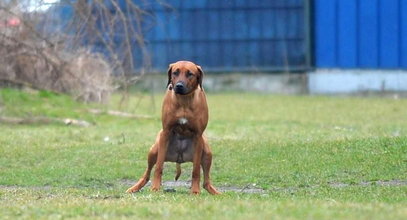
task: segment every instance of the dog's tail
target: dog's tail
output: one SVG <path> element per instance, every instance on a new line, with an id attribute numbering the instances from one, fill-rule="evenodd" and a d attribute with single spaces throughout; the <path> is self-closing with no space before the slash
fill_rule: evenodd
<path id="1" fill-rule="evenodd" d="M 177 181 L 181 174 L 181 164 L 180 163 L 176 163 L 176 173 L 175 180 Z"/>

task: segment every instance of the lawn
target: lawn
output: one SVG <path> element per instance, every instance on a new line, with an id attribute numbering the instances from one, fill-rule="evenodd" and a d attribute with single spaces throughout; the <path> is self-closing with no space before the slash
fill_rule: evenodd
<path id="1" fill-rule="evenodd" d="M 239 189 L 250 188 L 263 189 L 258 193 L 247 193 L 228 191 L 219 196 L 212 196 L 203 190 L 200 196 L 190 196 L 188 187 L 177 187 L 175 192 L 150 192 L 147 187 L 137 194 L 126 194 L 125 190 L 140 177 L 146 166 L 146 154 L 161 126 L 160 115 L 161 95 L 152 96 L 144 93 L 132 93 L 128 102 L 119 106 L 120 94 L 113 95 L 110 105 L 83 104 L 75 102 L 69 97 L 44 91 L 19 91 L 11 89 L 0 89 L 0 116 L 27 118 L 43 117 L 63 119 L 68 118 L 85 120 L 93 124 L 89 127 L 69 126 L 53 121 L 47 123 L 19 124 L 0 123 L 0 218 L 11 219 L 105 218 L 236 219 L 263 219 L 267 218 L 312 219 L 407 219 L 407 100 L 386 98 L 264 95 L 231 93 L 207 94 L 210 113 L 207 135 L 214 154 L 212 177 L 214 185 L 222 189 Z M 106 114 L 92 114 L 88 109 L 117 110 L 143 116 L 139 118 L 128 118 Z M 168 162 L 165 167 L 163 181 L 173 180 L 176 166 Z M 183 164 L 182 182 L 190 180 L 191 164 Z"/>

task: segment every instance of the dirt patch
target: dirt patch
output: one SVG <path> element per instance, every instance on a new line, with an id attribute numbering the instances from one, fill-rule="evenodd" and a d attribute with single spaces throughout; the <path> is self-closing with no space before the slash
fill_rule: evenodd
<path id="1" fill-rule="evenodd" d="M 302 188 L 316 188 L 320 185 L 315 185 L 303 187 L 273 187 L 269 190 L 265 190 L 257 187 L 251 184 L 249 184 L 243 187 L 233 186 L 216 186 L 219 191 L 224 192 L 252 193 L 264 194 L 268 191 L 281 191 L 294 192 Z M 329 186 L 337 188 L 341 188 L 353 186 L 375 186 L 373 185 L 382 186 L 407 186 L 407 180 L 379 180 L 377 181 L 366 181 L 354 184 L 345 183 L 341 182 L 330 182 Z M 191 180 L 187 181 L 163 181 L 163 188 L 165 192 L 176 192 L 176 188 L 180 188 L 182 187 L 186 188 L 190 188 L 191 184 Z M 134 185 L 135 181 L 127 180 L 122 180 L 121 184 L 128 186 Z M 148 187 L 152 184 L 150 182 L 144 187 Z"/>
<path id="2" fill-rule="evenodd" d="M 243 187 L 231 186 L 216 186 L 217 189 L 222 192 L 229 192 L 248 193 L 254 193 L 263 194 L 267 193 L 267 191 L 263 189 L 256 187 L 251 184 L 250 184 Z M 165 181 L 161 184 L 165 192 L 176 192 L 176 188 L 188 188 L 188 190 L 191 186 L 191 182 L 190 180 L 186 181 L 179 180 L 177 181 Z M 134 185 L 135 181 L 133 181 L 127 180 L 123 180 L 122 179 L 121 184 L 128 186 Z M 147 189 L 151 184 L 151 181 L 146 184 Z"/>

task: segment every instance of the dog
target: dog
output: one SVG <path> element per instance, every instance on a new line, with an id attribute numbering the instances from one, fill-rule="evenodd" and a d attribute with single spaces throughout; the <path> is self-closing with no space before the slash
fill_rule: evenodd
<path id="1" fill-rule="evenodd" d="M 176 173 L 175 180 L 178 180 L 181 173 L 181 168 L 180 164 L 186 162 L 193 162 L 191 190 L 192 194 L 200 194 L 200 168 L 202 167 L 204 176 L 203 187 L 211 194 L 215 195 L 220 193 L 212 184 L 210 178 L 210 171 L 212 160 L 212 153 L 207 140 L 204 134 L 208 121 L 208 108 L 205 93 L 202 84 L 204 73 L 201 67 L 189 61 L 179 61 L 170 65 L 167 72 L 168 78 L 167 89 L 163 100 L 161 120 L 162 120 L 162 128 L 157 137 L 148 154 L 148 166 L 142 177 L 131 187 L 126 191 L 129 193 L 137 192 L 149 181 L 152 168 L 156 165 L 151 187 L 151 191 L 159 191 L 162 180 L 163 164 L 167 161 L 176 163 Z"/>

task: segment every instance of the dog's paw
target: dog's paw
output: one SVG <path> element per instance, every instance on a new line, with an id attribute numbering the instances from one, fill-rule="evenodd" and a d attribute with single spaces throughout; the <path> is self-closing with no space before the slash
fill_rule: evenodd
<path id="1" fill-rule="evenodd" d="M 214 191 L 207 191 L 211 194 L 214 195 L 218 195 L 222 194 L 222 193 L 216 190 L 212 190 Z"/>
<path id="2" fill-rule="evenodd" d="M 209 193 L 213 195 L 217 195 L 221 194 L 214 186 L 210 185 L 206 186 L 203 187 L 209 192 Z"/>
<path id="3" fill-rule="evenodd" d="M 133 193 L 137 191 L 137 190 L 132 187 L 128 189 L 127 188 L 126 193 Z"/>
<path id="4" fill-rule="evenodd" d="M 191 189 L 191 194 L 195 195 L 199 195 L 200 193 L 200 189 Z"/>
<path id="5" fill-rule="evenodd" d="M 151 191 L 154 192 L 158 192 L 160 188 L 161 187 L 153 187 L 155 186 L 151 187 Z"/>

